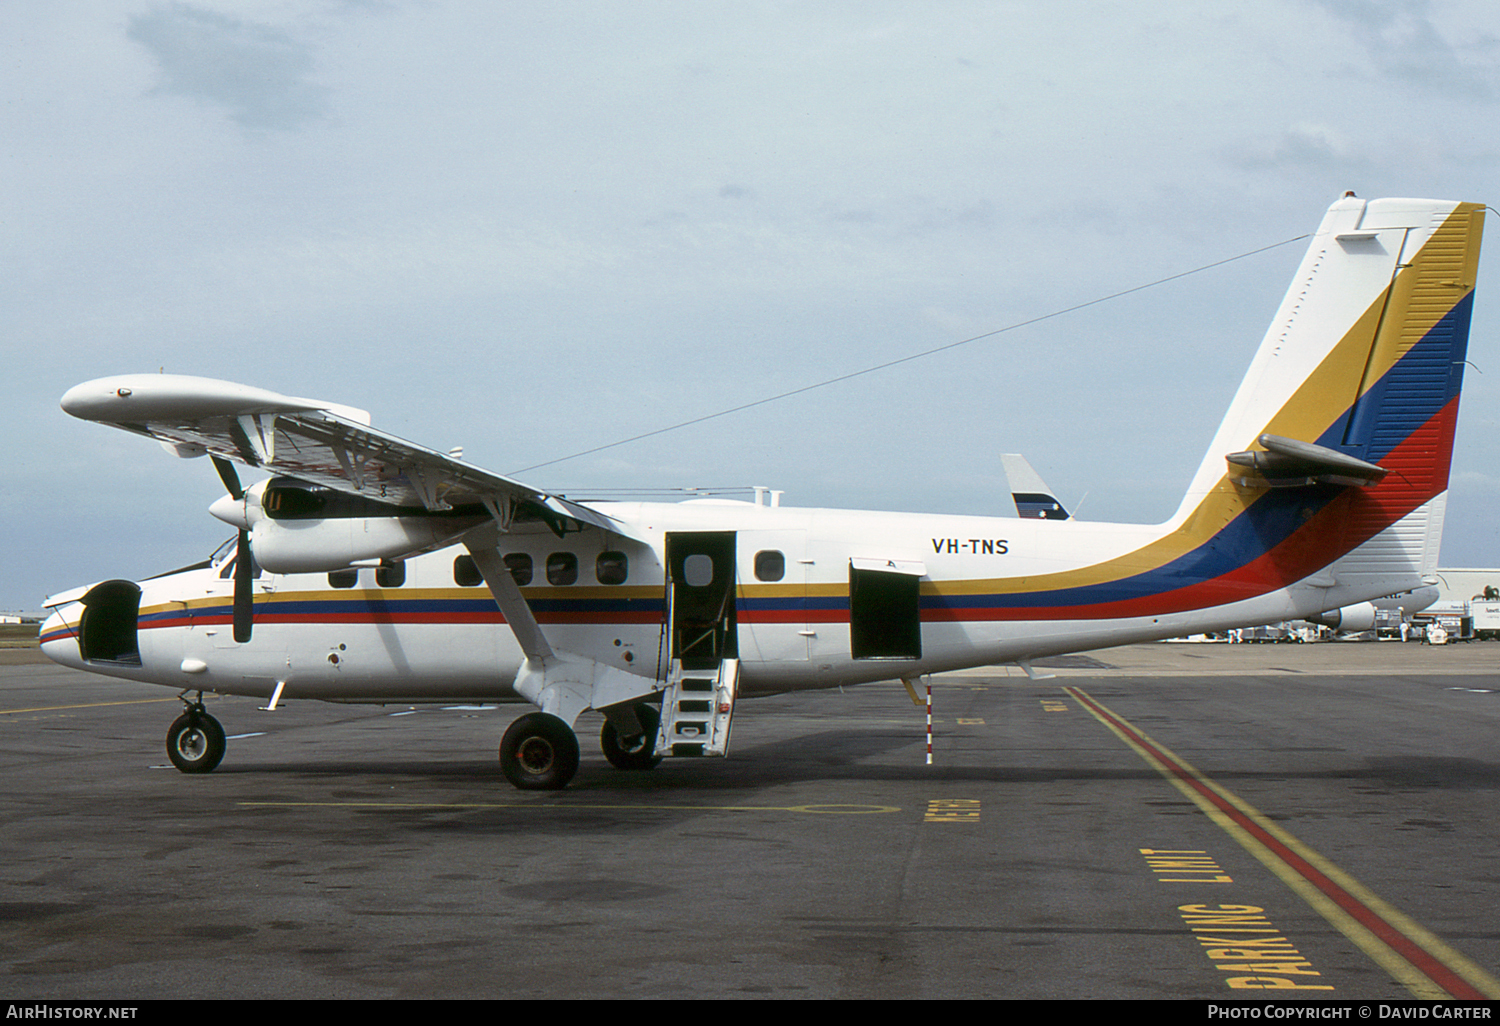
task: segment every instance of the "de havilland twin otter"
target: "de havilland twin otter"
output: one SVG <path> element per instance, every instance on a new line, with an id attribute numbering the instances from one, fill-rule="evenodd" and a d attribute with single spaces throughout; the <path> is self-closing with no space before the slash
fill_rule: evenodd
<path id="1" fill-rule="evenodd" d="M 1362 200 L 1349 193 L 1331 206 L 1176 514 L 1160 525 L 793 508 L 774 501 L 580 502 L 549 494 L 375 429 L 364 411 L 210 379 L 154 374 L 106 377 L 73 387 L 61 400 L 67 413 L 155 439 L 180 457 L 210 456 L 230 493 L 211 509 L 240 532 L 210 561 L 142 581 L 108 580 L 50 597 L 41 642 L 46 655 L 68 667 L 180 689 L 186 707 L 166 738 L 170 759 L 184 772 L 212 771 L 224 754 L 224 730 L 203 708 L 202 693 L 363 703 L 497 702 L 523 699 L 537 707 L 511 724 L 499 746 L 503 773 L 519 788 L 563 788 L 579 766 L 575 720 L 589 708 L 603 712 L 602 749 L 615 767 L 645 770 L 664 757 L 725 755 L 739 697 L 902 678 L 1052 655 L 1314 615 L 1431 583 L 1438 553 L 1484 213 L 1482 204 L 1406 199 Z M 273 475 L 243 488 L 235 462 Z"/>

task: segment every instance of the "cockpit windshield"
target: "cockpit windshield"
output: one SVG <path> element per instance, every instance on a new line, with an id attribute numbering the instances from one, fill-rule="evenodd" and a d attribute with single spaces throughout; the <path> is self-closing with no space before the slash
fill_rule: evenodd
<path id="1" fill-rule="evenodd" d="M 208 560 L 208 565 L 212 567 L 218 567 L 226 561 L 233 558 L 237 549 L 238 539 L 237 536 L 228 539 L 212 552 Z"/>

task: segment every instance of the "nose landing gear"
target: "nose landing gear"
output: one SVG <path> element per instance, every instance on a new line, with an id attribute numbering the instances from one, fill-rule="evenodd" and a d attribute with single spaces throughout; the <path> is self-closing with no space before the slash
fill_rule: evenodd
<path id="1" fill-rule="evenodd" d="M 217 720 L 207 713 L 202 703 L 200 691 L 197 702 L 189 702 L 183 698 L 187 710 L 171 724 L 166 737 L 166 748 L 170 761 L 182 773 L 207 773 L 216 768 L 225 754 L 226 743 L 223 729 Z"/>

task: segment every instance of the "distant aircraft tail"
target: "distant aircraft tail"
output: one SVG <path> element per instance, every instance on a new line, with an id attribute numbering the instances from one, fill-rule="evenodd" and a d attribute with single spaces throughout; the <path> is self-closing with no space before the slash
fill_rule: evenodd
<path id="1" fill-rule="evenodd" d="M 1069 513 L 1057 499 L 1025 458 L 1019 454 L 1001 454 L 1001 460 L 1019 517 L 1026 519 L 1045 519 L 1064 520 L 1069 519 Z"/>
<path id="2" fill-rule="evenodd" d="M 1175 518 L 1178 539 L 1187 540 L 1198 557 L 1238 568 L 1231 575 L 1261 583 L 1306 581 L 1338 591 L 1411 588 L 1436 565 L 1485 208 L 1480 204 L 1406 199 L 1361 200 L 1348 193 L 1330 208 Z"/>

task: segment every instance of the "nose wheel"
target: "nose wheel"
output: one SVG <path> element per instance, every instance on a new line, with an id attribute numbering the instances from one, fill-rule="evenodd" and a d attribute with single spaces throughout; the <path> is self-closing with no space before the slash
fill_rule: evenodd
<path id="1" fill-rule="evenodd" d="M 218 721 L 206 712 L 201 701 L 187 704 L 187 710 L 171 724 L 166 739 L 167 754 L 175 767 L 183 773 L 207 773 L 216 768 L 225 754 L 226 744 L 224 732 Z"/>

